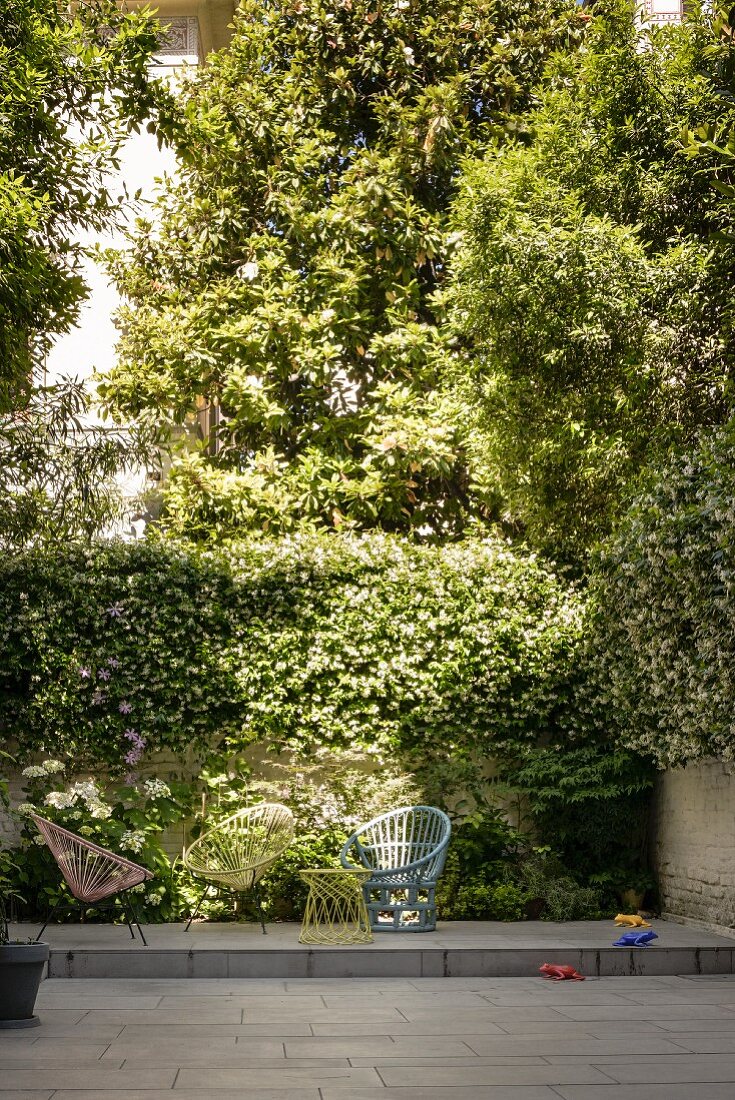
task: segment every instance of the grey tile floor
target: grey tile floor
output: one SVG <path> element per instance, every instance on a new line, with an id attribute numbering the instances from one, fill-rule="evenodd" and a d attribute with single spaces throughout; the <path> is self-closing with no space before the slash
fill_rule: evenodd
<path id="1" fill-rule="evenodd" d="M 594 1100 L 732 1100 L 735 1096 L 735 977 L 661 977 L 592 978 L 583 983 L 550 983 L 537 978 L 254 980 L 59 979 L 43 982 L 37 1006 L 43 1025 L 26 1031 L 0 1031 L 0 1100 L 275 1100 Z"/>

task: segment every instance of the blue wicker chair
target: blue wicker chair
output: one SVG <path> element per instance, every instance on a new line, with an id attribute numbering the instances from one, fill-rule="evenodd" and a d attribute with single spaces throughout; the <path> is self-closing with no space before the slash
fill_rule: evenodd
<path id="1" fill-rule="evenodd" d="M 451 832 L 451 824 L 447 815 L 435 807 L 413 806 L 400 808 L 382 815 L 363 825 L 349 838 L 341 852 L 341 864 L 347 868 L 366 868 L 373 872 L 363 887 L 372 930 L 376 932 L 418 932 L 435 930 L 436 924 L 435 887 L 443 868 Z"/>

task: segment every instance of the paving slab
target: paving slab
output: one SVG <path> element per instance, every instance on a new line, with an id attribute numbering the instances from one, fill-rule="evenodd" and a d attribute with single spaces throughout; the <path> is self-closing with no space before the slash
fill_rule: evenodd
<path id="1" fill-rule="evenodd" d="M 558 1100 L 559 1093 L 546 1086 L 475 1086 L 468 1087 L 422 1087 L 371 1089 L 321 1089 L 321 1100 Z"/>
<path id="2" fill-rule="evenodd" d="M 617 1085 L 606 1086 L 562 1086 L 556 1088 L 555 1095 L 563 1100 L 695 1100 L 691 1084 L 641 1085 Z M 698 1100 L 733 1100 L 732 1085 L 726 1084 L 708 1083 L 706 1092 L 697 1091 Z"/>
<path id="3" fill-rule="evenodd" d="M 674 976 L 603 978 L 580 985 L 546 983 L 539 978 L 450 980 L 443 986 L 434 979 L 282 980 L 194 979 L 187 997 L 188 983 L 175 979 L 52 979 L 43 983 L 38 997 L 39 1029 L 0 1034 L 0 1100 L 164 1100 L 341 1100 L 665 1100 L 732 1100 L 735 1095 L 735 977 L 693 980 Z"/>

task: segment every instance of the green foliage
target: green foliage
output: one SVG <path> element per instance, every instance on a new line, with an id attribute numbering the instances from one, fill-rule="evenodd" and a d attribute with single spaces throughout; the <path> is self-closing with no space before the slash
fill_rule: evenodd
<path id="1" fill-rule="evenodd" d="M 453 831 L 444 871 L 439 881 L 436 894 L 439 917 L 445 920 L 519 920 L 523 913 L 524 895 L 511 880 L 513 869 L 517 866 L 519 852 L 525 844 L 524 838 L 509 824 L 498 810 L 487 808 L 453 822 Z"/>
<path id="2" fill-rule="evenodd" d="M 207 744 L 213 737 L 240 729 L 243 697 L 234 668 L 229 611 L 236 588 L 225 562 L 207 561 L 173 547 L 161 553 L 153 546 L 110 543 L 84 547 L 35 548 L 2 560 L 0 589 L 0 678 L 3 688 L 0 719 L 5 735 L 17 741 L 22 757 L 43 749 L 74 759 L 79 767 L 109 766 L 117 776 L 136 763 L 124 759 L 136 747 L 135 732 L 149 750 Z"/>
<path id="3" fill-rule="evenodd" d="M 733 92 L 735 88 L 735 32 L 732 25 L 735 20 L 735 12 L 731 4 L 700 4 L 696 6 L 699 17 L 703 17 L 710 31 L 705 44 L 705 52 L 711 67 L 718 75 L 718 88 L 712 97 L 707 119 L 684 128 L 681 137 L 682 150 L 695 161 L 694 167 L 701 174 L 705 174 L 714 188 L 731 200 L 735 197 L 735 113 L 733 106 Z"/>
<path id="4" fill-rule="evenodd" d="M 601 910 L 601 891 L 593 886 L 581 886 L 566 870 L 561 862 L 547 850 L 537 849 L 535 853 L 523 862 L 519 876 L 519 885 L 523 888 L 527 900 L 541 903 L 540 916 L 542 920 L 551 921 L 594 920 L 606 915 Z"/>
<path id="5" fill-rule="evenodd" d="M 558 854 L 566 868 L 586 882 L 605 872 L 611 889 L 624 889 L 645 871 L 645 846 L 650 793 L 653 787 L 654 769 L 646 758 L 610 744 L 590 742 L 577 746 L 560 742 L 550 746 L 526 748 L 520 756 L 503 761 L 501 775 L 505 788 L 517 798 L 532 830 Z"/>
<path id="6" fill-rule="evenodd" d="M 534 743 L 541 733 L 557 728 L 567 706 L 581 628 L 581 602 L 532 557 L 515 554 L 501 544 L 481 542 L 445 547 L 415 547 L 381 534 L 355 539 L 327 535 L 306 539 L 246 542 L 226 551 L 200 551 L 163 544 L 99 544 L 88 548 L 33 549 L 0 563 L 0 723 L 24 754 L 44 748 L 125 771 L 124 757 L 138 742 L 124 730 L 135 731 L 148 751 L 223 744 L 232 755 L 254 740 L 307 755 L 316 748 L 367 748 L 379 755 L 401 752 L 426 765 L 467 760 Z"/>
<path id="7" fill-rule="evenodd" d="M 0 548 L 14 549 L 40 541 L 64 540 L 81 536 L 91 537 L 120 515 L 123 504 L 115 478 L 118 473 L 138 468 L 145 461 L 152 462 L 151 442 L 141 430 L 123 430 L 88 423 L 90 399 L 80 383 L 67 382 L 32 390 L 21 412 L 16 410 L 0 417 L 0 494 L 3 504 L 0 514 Z"/>
<path id="8" fill-rule="evenodd" d="M 0 947 L 9 942 L 9 933 L 8 924 L 10 917 L 10 910 L 13 903 L 22 900 L 15 887 L 15 879 L 18 869 L 10 853 L 4 849 L 0 849 Z M 0 749 L 0 766 L 3 770 L 0 774 L 0 812 L 7 812 L 9 805 L 9 783 L 3 771 L 12 764 L 12 760 L 6 752 Z"/>
<path id="9" fill-rule="evenodd" d="M 502 883 L 488 884 L 481 881 L 473 880 L 468 883 L 459 885 L 449 904 L 445 902 L 440 911 L 441 918 L 452 920 L 473 920 L 516 921 L 522 919 L 524 914 L 525 895 L 519 887 L 511 883 Z"/>
<path id="10" fill-rule="evenodd" d="M 594 636 L 605 703 L 614 719 L 618 738 L 636 751 L 650 754 L 660 767 L 681 765 L 692 759 L 716 756 L 732 759 L 735 751 L 732 714 L 735 692 L 732 624 L 735 618 L 732 578 L 735 567 L 735 475 L 733 464 L 735 428 L 730 424 L 716 431 L 702 434 L 692 452 L 674 457 L 651 478 L 596 561 L 593 580 Z"/>
<path id="11" fill-rule="evenodd" d="M 508 517 L 532 544 L 559 558 L 579 563 L 599 537 L 609 531 L 642 465 L 656 460 L 673 442 L 691 440 L 699 426 L 721 422 L 726 417 L 734 338 L 729 286 L 733 260 L 732 206 L 681 151 L 680 134 L 708 111 L 718 84 L 718 63 L 709 54 L 716 35 L 704 15 L 667 29 L 642 30 L 628 0 L 601 0 L 595 7 L 584 50 L 555 58 L 538 110 L 528 119 L 532 140 L 504 141 L 466 170 L 454 220 L 463 240 L 454 262 L 452 322 L 468 348 L 466 360 L 452 364 L 455 391 L 475 406 L 480 435 L 475 456 L 487 489 L 506 499 Z"/>
<path id="12" fill-rule="evenodd" d="M 3 109 L 0 130 L 0 255 L 3 259 L 0 286 L 0 413 L 21 403 L 33 366 L 41 363 L 53 334 L 67 331 L 73 324 L 86 290 L 80 271 L 84 250 L 79 231 L 102 228 L 112 220 L 120 202 L 111 192 L 107 173 L 117 166 L 117 152 L 124 137 L 151 110 L 156 93 L 147 76 L 147 66 L 156 44 L 156 24 L 150 12 L 124 13 L 113 0 L 90 0 L 74 6 L 59 5 L 55 0 L 0 0 L 0 85 L 3 89 Z"/>
<path id="13" fill-rule="evenodd" d="M 42 816 L 101 846 L 124 855 L 154 872 L 154 878 L 131 891 L 136 909 L 146 922 L 169 921 L 181 916 L 181 904 L 175 871 L 161 845 L 161 832 L 191 811 L 191 789 L 188 784 L 151 778 L 113 787 L 91 777 L 70 782 L 63 779 L 65 768 L 61 761 L 47 759 L 41 764 L 30 765 L 24 769 L 26 801 L 17 810 L 24 815 L 34 810 Z M 31 821 L 27 820 L 22 832 L 22 847 L 15 853 L 17 864 L 16 880 L 28 902 L 30 916 L 43 916 L 57 902 L 74 905 L 74 900 L 61 876 L 53 856 Z"/>
<path id="14" fill-rule="evenodd" d="M 302 869 L 325 867 L 341 867 L 339 855 L 348 833 L 332 825 L 317 833 L 298 833 L 293 843 L 263 879 L 261 887 L 265 911 L 272 920 L 302 920 L 309 889 L 299 874 Z"/>
<path id="15" fill-rule="evenodd" d="M 552 52 L 577 45 L 585 24 L 572 0 L 410 0 L 385 7 L 370 0 L 246 0 L 238 6 L 231 46 L 184 84 L 176 109 L 161 120 L 182 161 L 178 179 L 167 183 L 151 219 L 138 222 L 128 254 L 112 258 L 113 271 L 128 303 L 120 314 L 120 360 L 100 389 L 110 407 L 127 415 L 150 409 L 167 426 L 193 414 L 196 404 L 217 410 L 218 425 L 197 455 L 176 462 L 165 498 L 164 522 L 169 530 L 200 539 L 220 538 L 249 529 L 282 532 L 299 527 L 374 528 L 453 536 L 473 518 L 491 516 L 496 502 L 469 488 L 464 407 L 437 388 L 438 366 L 449 350 L 437 327 L 443 315 L 442 293 L 455 242 L 448 213 L 462 159 L 485 148 L 500 132 L 522 130 L 535 83 Z"/>

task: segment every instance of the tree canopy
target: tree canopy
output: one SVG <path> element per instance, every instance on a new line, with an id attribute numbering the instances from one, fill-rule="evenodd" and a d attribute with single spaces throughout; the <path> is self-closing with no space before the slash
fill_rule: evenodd
<path id="1" fill-rule="evenodd" d="M 113 0 L 90 0 L 66 7 L 53 0 L 0 0 L 0 297 L 0 413 L 22 403 L 33 369 L 42 359 L 53 336 L 71 328 L 86 290 L 79 268 L 83 252 L 79 232 L 104 227 L 113 215 L 118 201 L 109 188 L 108 172 L 116 165 L 116 153 L 126 133 L 151 109 L 155 91 L 147 76 L 147 67 L 156 43 L 157 24 L 150 13 L 122 13 Z"/>
<path id="2" fill-rule="evenodd" d="M 463 241 L 456 260 L 452 322 L 469 353 L 454 371 L 455 388 L 475 406 L 481 430 L 480 460 L 505 501 L 508 516 L 534 545 L 577 561 L 613 526 L 642 466 L 692 439 L 699 426 L 721 422 L 728 414 L 734 341 L 730 278 L 733 260 L 733 206 L 682 151 L 682 133 L 707 119 L 720 81 L 720 25 L 710 15 L 696 12 L 681 27 L 642 27 L 628 0 L 597 0 L 584 51 L 559 56 L 552 65 L 540 106 L 527 123 L 533 140 L 505 140 L 467 169 L 454 221 Z"/>
<path id="3" fill-rule="evenodd" d="M 279 532 L 304 524 L 335 528 L 372 527 L 450 537 L 493 513 L 494 501 L 471 483 L 462 403 L 438 387 L 439 364 L 447 349 L 440 330 L 447 269 L 456 242 L 448 212 L 464 156 L 479 153 L 501 133 L 523 132 L 535 85 L 550 55 L 578 44 L 586 22 L 572 0 L 300 0 L 244 0 L 237 13 L 232 45 L 184 84 L 177 109 L 161 121 L 182 161 L 178 180 L 168 182 L 150 219 L 139 221 L 128 251 L 112 264 L 127 303 L 120 313 L 120 361 L 100 389 L 111 409 L 128 414 L 154 409 L 161 423 L 175 424 L 202 405 L 218 409 L 216 437 L 174 465 L 163 514 L 169 529 L 198 537 L 233 534 L 250 528 Z"/>

